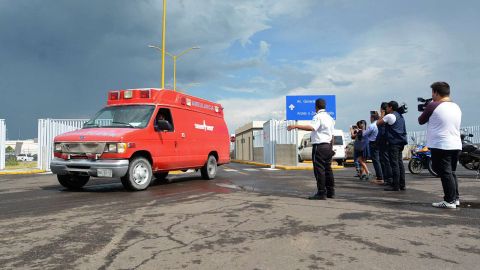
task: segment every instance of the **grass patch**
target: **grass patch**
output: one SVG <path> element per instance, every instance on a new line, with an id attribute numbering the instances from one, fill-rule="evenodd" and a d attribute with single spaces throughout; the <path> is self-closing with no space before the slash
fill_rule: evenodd
<path id="1" fill-rule="evenodd" d="M 36 161 L 28 162 L 16 161 L 18 162 L 6 162 L 5 167 L 6 170 L 25 169 L 33 169 L 37 168 L 37 163 Z"/>

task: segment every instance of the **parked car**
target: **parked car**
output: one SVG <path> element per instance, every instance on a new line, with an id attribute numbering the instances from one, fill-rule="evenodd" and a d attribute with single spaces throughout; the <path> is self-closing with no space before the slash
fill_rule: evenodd
<path id="1" fill-rule="evenodd" d="M 334 138 L 333 149 L 336 153 L 333 158 L 340 166 L 344 163 L 346 159 L 345 146 L 345 141 L 344 136 L 342 130 L 334 130 Z M 299 148 L 298 155 L 298 162 L 308 161 L 312 160 L 312 145 L 310 139 L 310 134 L 305 134 L 301 141 Z"/>
<path id="2" fill-rule="evenodd" d="M 33 156 L 29 156 L 25 154 L 20 154 L 16 156 L 17 161 L 24 161 L 29 162 L 34 161 L 34 157 Z"/>

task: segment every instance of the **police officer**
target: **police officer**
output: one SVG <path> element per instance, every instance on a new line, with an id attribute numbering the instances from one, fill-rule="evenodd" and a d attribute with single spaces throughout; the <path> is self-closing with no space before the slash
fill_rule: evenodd
<path id="1" fill-rule="evenodd" d="M 402 153 L 403 153 L 404 147 L 408 142 L 407 137 L 405 121 L 402 115 L 398 112 L 399 106 L 396 101 L 390 101 L 387 106 L 386 111 L 382 111 L 382 118 L 377 121 L 377 125 L 381 126 L 385 124 L 385 130 L 387 141 L 387 145 L 390 159 L 390 163 L 392 170 L 392 174 L 393 178 L 391 187 L 384 188 L 385 191 L 397 191 L 406 189 L 405 180 L 405 172 Z"/>
<path id="2" fill-rule="evenodd" d="M 335 122 L 328 112 L 326 112 L 326 101 L 320 98 L 315 101 L 316 113 L 310 125 L 288 125 L 287 130 L 299 129 L 307 131 L 311 131 L 311 142 L 313 146 L 312 153 L 312 158 L 314 169 L 314 173 L 317 184 L 317 193 L 307 198 L 311 200 L 326 200 L 326 197 L 330 198 L 334 198 L 335 193 L 334 186 L 334 176 L 331 166 L 332 158 L 334 154 L 332 147 L 333 139 L 333 133 Z"/>

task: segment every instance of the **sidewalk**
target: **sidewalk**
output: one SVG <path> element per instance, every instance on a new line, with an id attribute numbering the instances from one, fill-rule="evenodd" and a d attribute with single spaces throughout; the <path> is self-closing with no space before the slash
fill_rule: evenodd
<path id="1" fill-rule="evenodd" d="M 296 166 L 282 165 L 275 165 L 275 168 L 285 170 L 313 170 L 313 166 L 312 162 L 304 162 L 302 163 L 298 163 L 298 165 Z M 236 163 L 245 164 L 264 167 L 271 167 L 271 164 L 262 163 L 253 161 L 237 160 L 231 160 L 231 162 Z M 345 166 L 333 165 L 332 164 L 332 169 L 335 170 L 343 169 L 344 167 Z"/>
<path id="2" fill-rule="evenodd" d="M 36 168 L 22 168 L 20 169 L 8 169 L 0 170 L 0 175 L 18 175 L 35 174 L 47 172 L 45 170 L 41 170 Z"/>

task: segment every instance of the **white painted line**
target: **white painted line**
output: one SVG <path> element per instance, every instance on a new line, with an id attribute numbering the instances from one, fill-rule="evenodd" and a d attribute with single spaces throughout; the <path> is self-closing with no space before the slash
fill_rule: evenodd
<path id="1" fill-rule="evenodd" d="M 229 172 L 236 172 L 239 170 L 231 169 L 223 169 L 224 171 Z"/>
<path id="2" fill-rule="evenodd" d="M 240 189 L 238 186 L 230 184 L 217 183 L 216 185 L 222 187 L 233 189 Z"/>
<path id="3" fill-rule="evenodd" d="M 262 168 L 260 169 L 272 171 L 277 171 L 281 169 L 271 168 Z"/>
<path id="4" fill-rule="evenodd" d="M 249 171 L 260 171 L 258 169 L 250 168 L 246 168 L 242 170 Z"/>

